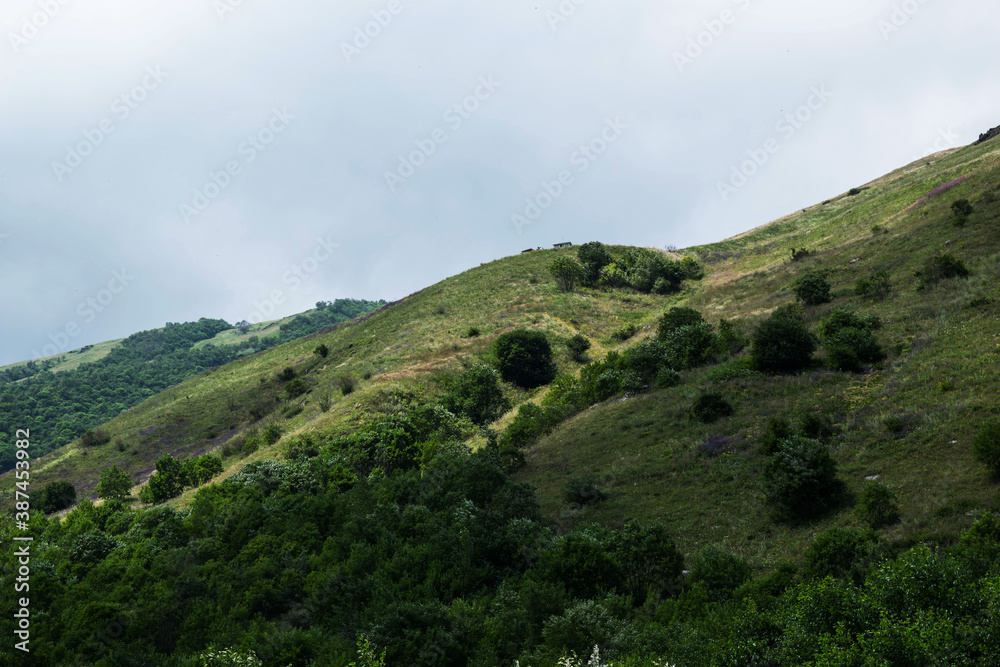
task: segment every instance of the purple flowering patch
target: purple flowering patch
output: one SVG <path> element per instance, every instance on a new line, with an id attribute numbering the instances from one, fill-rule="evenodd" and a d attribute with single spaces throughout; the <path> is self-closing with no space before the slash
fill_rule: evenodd
<path id="1" fill-rule="evenodd" d="M 957 185 L 970 177 L 968 176 L 964 176 L 937 187 L 919 200 L 912 206 L 909 208 L 913 209 L 919 206 L 943 192 Z"/>

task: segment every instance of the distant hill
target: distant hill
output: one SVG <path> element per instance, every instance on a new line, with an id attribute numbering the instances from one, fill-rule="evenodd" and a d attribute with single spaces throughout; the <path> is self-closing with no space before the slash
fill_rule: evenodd
<path id="1" fill-rule="evenodd" d="M 383 306 L 385 301 L 341 300 L 319 304 L 320 308 L 281 321 L 237 328 L 222 320 L 204 319 L 187 324 L 169 323 L 163 328 L 140 332 L 121 340 L 91 346 L 43 360 L 35 360 L 0 369 L 0 472 L 11 470 L 15 460 L 14 433 L 17 428 L 29 428 L 36 438 L 36 456 L 59 448 L 149 397 L 206 370 L 344 322 Z"/>

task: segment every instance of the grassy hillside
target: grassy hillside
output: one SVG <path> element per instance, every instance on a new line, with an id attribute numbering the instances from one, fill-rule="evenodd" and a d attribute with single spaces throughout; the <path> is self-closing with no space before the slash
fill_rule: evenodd
<path id="1" fill-rule="evenodd" d="M 471 360 L 484 354 L 498 333 L 523 326 L 539 328 L 557 340 L 581 333 L 594 339 L 596 352 L 621 344 L 608 336 L 625 325 L 649 322 L 678 297 L 592 291 L 569 293 L 558 292 L 546 268 L 556 255 L 573 255 L 573 248 L 528 253 L 491 262 L 444 281 L 336 330 L 309 336 L 208 371 L 143 402 L 103 426 L 111 438 L 111 445 L 87 449 L 78 441 L 38 461 L 33 485 L 60 479 L 71 481 L 82 495 L 92 494 L 102 469 L 115 464 L 128 471 L 136 483 L 146 480 L 162 454 L 186 456 L 212 451 L 259 424 L 275 419 L 286 436 L 311 432 L 339 435 L 401 407 L 401 400 L 427 400 L 440 394 L 439 375 L 458 372 Z M 291 366 L 308 385 L 308 393 L 291 403 L 303 406 L 303 412 L 286 419 L 280 409 L 288 407 L 276 374 Z M 227 475 L 251 460 L 277 456 L 282 442 L 254 453 L 249 459 L 227 458 Z M 560 370 L 573 373 L 580 366 L 558 345 Z M 345 376 L 358 381 L 357 391 L 344 396 L 338 386 Z M 332 396 L 332 406 L 326 414 L 320 411 L 318 398 L 327 392 Z M 312 352 L 321 343 L 331 350 L 324 360 Z M 9 498 L 12 481 L 7 476 L 0 487 Z M 524 395 L 512 387 L 508 389 L 516 399 Z M 468 336 L 471 326 L 479 329 L 479 336 Z"/>
<path id="2" fill-rule="evenodd" d="M 972 454 L 972 439 L 986 420 L 1000 414 L 996 369 L 1000 347 L 1000 138 L 937 155 L 738 237 L 684 251 L 705 270 L 622 247 L 608 247 L 618 263 L 600 262 L 602 284 L 668 285 L 670 270 L 686 274 L 681 290 L 662 296 L 609 287 L 560 291 L 549 274 L 550 264 L 579 256 L 576 248 L 530 252 L 486 263 L 361 317 L 214 368 L 147 399 L 106 423 L 97 445 L 77 441 L 31 462 L 31 490 L 59 480 L 92 498 L 101 472 L 118 465 L 147 494 L 176 480 L 215 476 L 197 490 L 171 484 L 165 507 L 131 510 L 133 500 L 83 501 L 62 520 L 35 515 L 0 521 L 0 537 L 31 532 L 38 557 L 33 637 L 46 664 L 195 665 L 227 647 L 232 661 L 269 665 L 376 664 L 552 665 L 571 652 L 583 657 L 597 644 L 616 667 L 658 664 L 996 664 L 1000 657 L 1000 517 L 1000 487 Z M 794 373 L 757 371 L 745 343 L 782 312 L 781 327 L 796 321 L 794 284 L 804 276 L 822 276 L 830 286 L 830 301 L 801 307 L 801 325 L 828 342 L 824 327 L 836 309 L 860 314 L 886 355 L 847 372 L 822 348 Z M 497 336 L 522 327 L 546 334 L 560 379 L 530 391 L 506 384 L 482 401 L 513 407 L 479 430 L 469 420 L 485 413 L 455 397 L 495 386 L 492 371 L 463 371 L 490 362 Z M 841 483 L 817 485 L 788 514 L 812 509 L 828 496 L 837 502 L 805 519 L 774 516 L 763 481 L 795 448 L 820 455 Z M 852 509 L 874 479 L 898 495 L 899 521 L 862 523 Z M 735 411 L 709 424 L 693 419 L 692 405 L 707 392 L 721 395 Z M 675 306 L 695 309 L 708 320 L 669 334 L 657 331 L 661 316 Z M 965 264 L 970 275 L 926 284 L 928 261 L 948 254 Z M 809 437 L 764 446 L 775 417 Z M 173 473 L 165 454 L 186 460 L 207 454 L 211 466 Z M 858 295 L 857 284 L 881 274 L 882 295 Z M 9 507 L 16 487 L 10 474 L 0 477 L 2 500 Z M 964 198 L 975 210 L 958 226 L 953 203 Z M 584 359 L 569 350 L 575 335 L 591 341 Z M 0 601 L 9 619 L 16 605 Z"/>
<path id="3" fill-rule="evenodd" d="M 796 418 L 807 412 L 831 417 L 836 432 L 831 446 L 848 487 L 857 494 L 871 475 L 899 492 L 903 521 L 886 532 L 888 538 L 902 542 L 953 540 L 979 509 L 1000 507 L 998 487 L 972 458 L 971 441 L 983 419 L 1000 412 L 1000 386 L 996 373 L 1000 353 L 1000 144 L 993 142 L 938 154 L 869 183 L 855 195 L 845 194 L 723 242 L 689 249 L 705 264 L 707 277 L 687 294 L 682 304 L 703 311 L 709 320 L 733 319 L 748 333 L 767 312 L 796 300 L 790 289 L 796 277 L 808 271 L 825 270 L 833 287 L 831 303 L 804 309 L 811 329 L 838 306 L 878 315 L 884 324 L 877 337 L 890 354 L 885 363 L 865 374 L 833 372 L 820 367 L 796 376 L 728 378 L 717 367 L 692 371 L 679 387 L 596 406 L 572 419 L 528 451 L 528 465 L 519 477 L 538 486 L 543 509 L 563 526 L 590 520 L 617 527 L 630 517 L 663 517 L 676 531 L 688 554 L 708 543 L 721 544 L 763 568 L 797 556 L 818 532 L 833 525 L 858 524 L 849 512 L 806 527 L 777 526 L 768 518 L 759 481 L 765 457 L 756 452 L 768 416 Z M 973 273 L 968 280 L 945 281 L 932 290 L 916 292 L 914 273 L 928 257 L 947 249 L 963 260 Z M 695 395 L 709 387 L 736 402 L 737 414 L 707 427 L 687 416 Z M 561 494 L 567 477 L 595 474 L 609 499 L 587 510 L 569 509 Z M 892 296 L 877 303 L 854 295 L 855 282 L 881 266 L 891 274 Z M 977 210 L 963 228 L 952 225 L 951 201 L 969 198 Z M 935 188 L 966 175 L 968 179 L 914 209 L 913 205 Z M 712 437 L 726 441 L 722 453 L 706 455 L 706 442 Z M 807 248 L 811 254 L 799 261 L 790 261 L 791 249 Z"/>
<path id="4" fill-rule="evenodd" d="M 113 444 L 92 450 L 75 443 L 39 461 L 35 484 L 66 478 L 84 495 L 92 495 L 101 469 L 114 464 L 124 468 L 137 484 L 147 479 L 159 457 L 168 453 L 182 457 L 216 450 L 267 421 L 277 422 L 286 439 L 249 455 L 225 457 L 226 477 L 250 460 L 277 457 L 288 437 L 309 432 L 326 437 L 348 433 L 375 419 L 438 396 L 446 379 L 487 354 L 491 341 L 502 332 L 521 327 L 539 329 L 558 342 L 580 332 L 592 340 L 591 360 L 651 335 L 661 312 L 677 303 L 701 310 L 709 320 L 734 319 L 747 334 L 768 311 L 795 300 L 789 287 L 796 277 L 810 270 L 826 270 L 834 287 L 834 302 L 805 310 L 813 328 L 831 309 L 844 305 L 880 316 L 885 324 L 877 336 L 891 352 L 883 367 L 860 375 L 816 369 L 796 376 L 726 378 L 716 367 L 688 371 L 680 387 L 610 401 L 579 414 L 531 448 L 518 478 L 537 486 L 544 513 L 563 530 L 583 520 L 618 526 L 632 516 L 667 518 L 688 554 L 707 542 L 722 543 L 764 568 L 796 553 L 824 524 L 805 528 L 776 527 L 767 518 L 757 480 L 763 459 L 754 449 L 768 415 L 798 416 L 809 411 L 831 417 L 837 431 L 834 450 L 849 486 L 855 491 L 873 474 L 901 492 L 905 521 L 891 530 L 898 540 L 951 534 L 970 519 L 966 512 L 996 502 L 996 490 L 970 456 L 969 440 L 979 419 L 996 408 L 997 386 L 990 372 L 996 361 L 996 299 L 998 210 L 994 194 L 1000 182 L 996 141 L 939 154 L 898 170 L 859 189 L 720 243 L 686 249 L 706 268 L 706 277 L 671 297 L 594 289 L 559 292 L 546 269 L 556 256 L 576 254 L 574 249 L 536 251 L 499 259 L 443 281 L 348 326 L 302 339 L 205 373 L 148 400 L 105 425 Z M 973 277 L 917 294 L 911 276 L 928 255 L 949 247 L 971 267 Z M 695 395 L 708 386 L 736 400 L 738 414 L 709 427 L 691 421 L 686 414 Z M 568 508 L 561 495 L 567 478 L 595 473 L 609 499 L 586 510 Z M 868 302 L 853 295 L 854 282 L 878 266 L 886 266 L 892 274 L 893 295 L 884 302 Z M 307 384 L 308 392 L 292 402 L 284 400 L 276 374 L 291 366 Z M 950 203 L 961 196 L 973 200 L 977 210 L 963 229 L 950 224 Z M 912 205 L 936 187 L 965 175 L 969 179 L 915 209 Z M 725 438 L 725 454 L 712 457 L 698 453 L 710 435 Z M 561 374 L 579 370 L 562 344 L 555 344 Z M 632 323 L 641 333 L 625 344 L 610 337 L 613 332 Z M 896 416 L 906 424 L 901 433 L 887 433 L 883 423 Z M 345 377 L 358 381 L 356 392 L 343 396 L 338 386 Z M 802 261 L 789 261 L 792 248 L 807 248 L 811 253 Z M 530 396 L 507 386 L 515 406 Z M 331 350 L 325 360 L 312 353 L 322 343 Z M 329 394 L 333 404 L 322 413 L 319 397 Z M 513 412 L 493 426 L 500 431 L 509 423 Z M 955 389 L 938 391 L 942 381 L 950 381 Z M 469 443 L 480 447 L 485 440 L 475 435 Z M 193 491 L 172 503 L 185 505 Z M 297 404 L 303 411 L 285 417 Z M 848 514 L 832 522 L 852 522 Z"/>

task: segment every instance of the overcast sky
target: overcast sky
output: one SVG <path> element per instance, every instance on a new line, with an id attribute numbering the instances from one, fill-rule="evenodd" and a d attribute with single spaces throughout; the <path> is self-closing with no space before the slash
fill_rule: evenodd
<path id="1" fill-rule="evenodd" d="M 202 316 L 254 321 L 304 311 L 318 301 L 347 297 L 394 300 L 482 262 L 564 240 L 681 247 L 723 239 L 866 182 L 934 150 L 967 144 L 1000 121 L 997 33 L 1000 11 L 995 0 L 824 1 L 509 0 L 493 2 L 435 0 L 2 0 L 0 21 L 0 365 Z"/>

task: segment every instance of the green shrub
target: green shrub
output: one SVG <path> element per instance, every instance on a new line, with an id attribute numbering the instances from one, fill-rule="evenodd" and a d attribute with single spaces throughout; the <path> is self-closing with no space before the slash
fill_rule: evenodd
<path id="1" fill-rule="evenodd" d="M 314 458 L 320 454 L 320 443 L 309 434 L 304 434 L 289 440 L 284 447 L 284 458 L 292 460 L 299 458 Z"/>
<path id="2" fill-rule="evenodd" d="M 328 391 L 324 391 L 318 398 L 318 407 L 322 413 L 328 412 L 332 405 L 332 399 Z"/>
<path id="3" fill-rule="evenodd" d="M 667 388 L 677 386 L 681 381 L 681 374 L 677 371 L 671 368 L 665 367 L 661 367 L 657 373 L 655 381 L 658 388 Z"/>
<path id="4" fill-rule="evenodd" d="M 275 421 L 271 421 L 263 428 L 262 439 L 267 445 L 271 445 L 275 443 L 280 439 L 282 434 L 280 425 Z"/>
<path id="5" fill-rule="evenodd" d="M 704 276 L 704 270 L 692 256 L 684 256 L 680 262 L 685 278 L 693 280 L 701 280 Z"/>
<path id="6" fill-rule="evenodd" d="M 285 384 L 284 391 L 288 400 L 291 400 L 305 393 L 307 386 L 301 378 L 295 378 Z"/>
<path id="7" fill-rule="evenodd" d="M 966 266 L 960 259 L 949 253 L 942 254 L 930 257 L 926 260 L 920 270 L 916 271 L 914 275 L 919 279 L 917 287 L 918 291 L 925 290 L 946 279 L 969 277 L 970 273 Z"/>
<path id="8" fill-rule="evenodd" d="M 770 417 L 768 421 L 760 441 L 759 453 L 769 456 L 777 452 L 780 448 L 782 441 L 792 436 L 793 432 L 789 423 L 786 419 L 778 417 Z"/>
<path id="9" fill-rule="evenodd" d="M 793 261 L 799 261 L 807 257 L 811 254 L 808 249 L 804 248 L 797 249 L 793 247 L 790 249 L 791 259 Z"/>
<path id="10" fill-rule="evenodd" d="M 512 407 L 511 403 L 503 394 L 499 374 L 490 367 L 480 365 L 466 370 L 453 383 L 450 390 L 442 399 L 442 405 L 454 414 L 467 416 L 474 424 L 485 425 L 494 421 Z"/>
<path id="11" fill-rule="evenodd" d="M 81 444 L 85 447 L 93 447 L 105 444 L 110 442 L 112 436 L 105 430 L 98 428 L 97 429 L 87 430 L 81 438 Z"/>
<path id="12" fill-rule="evenodd" d="M 644 522 L 632 519 L 615 536 L 614 553 L 621 566 L 625 588 L 636 606 L 641 606 L 650 591 L 657 597 L 673 594 L 679 587 L 684 564 L 683 556 L 677 548 L 667 528 L 660 521 Z"/>
<path id="13" fill-rule="evenodd" d="M 516 415 L 500 437 L 499 442 L 500 447 L 510 446 L 517 448 L 523 448 L 541 436 L 547 433 L 555 425 L 549 417 L 547 420 L 546 410 L 533 403 L 529 402 L 521 405 Z"/>
<path id="14" fill-rule="evenodd" d="M 861 372 L 863 363 L 874 363 L 885 359 L 886 355 L 872 333 L 866 329 L 845 328 L 839 330 L 824 341 L 827 366 L 832 370 Z"/>
<path id="15" fill-rule="evenodd" d="M 563 498 L 571 505 L 587 506 L 595 504 L 605 499 L 605 495 L 598 486 L 596 477 L 592 474 L 587 474 L 570 478 L 566 483 L 563 490 Z"/>
<path id="16" fill-rule="evenodd" d="M 611 335 L 611 339 L 621 342 L 623 342 L 633 337 L 638 331 L 638 327 L 633 324 L 627 324 L 614 331 Z"/>
<path id="17" fill-rule="evenodd" d="M 611 254 L 603 244 L 597 241 L 585 243 L 578 247 L 577 254 L 579 261 L 583 268 L 583 284 L 587 286 L 596 286 L 600 277 L 601 269 L 613 262 L 613 258 Z"/>
<path id="18" fill-rule="evenodd" d="M 898 434 L 904 431 L 905 426 L 905 422 L 903 418 L 897 415 L 889 415 L 883 419 L 882 423 L 886 432 L 892 434 Z"/>
<path id="19" fill-rule="evenodd" d="M 855 509 L 856 515 L 873 529 L 877 529 L 897 523 L 900 518 L 897 494 L 884 485 L 878 482 L 868 482 L 865 487 L 858 505 Z"/>
<path id="20" fill-rule="evenodd" d="M 180 495 L 183 490 L 184 482 L 181 463 L 168 454 L 156 461 L 156 471 L 150 478 L 140 494 L 140 500 L 145 503 L 157 504 Z"/>
<path id="21" fill-rule="evenodd" d="M 73 484 L 63 480 L 48 483 L 41 491 L 37 503 L 37 508 L 47 515 L 69 507 L 75 503 L 77 495 Z"/>
<path id="22" fill-rule="evenodd" d="M 318 355 L 321 358 L 326 358 L 329 352 L 329 348 L 324 344 L 321 344 L 314 349 L 314 353 Z"/>
<path id="23" fill-rule="evenodd" d="M 883 554 L 878 534 L 870 530 L 861 530 L 849 528 L 834 527 L 821 532 L 812 542 L 804 553 L 802 577 L 806 581 L 822 579 L 829 576 L 839 579 L 849 579 L 859 585 L 863 583 L 865 572 L 874 563 L 881 559 Z"/>
<path id="24" fill-rule="evenodd" d="M 567 341 L 567 347 L 573 360 L 579 362 L 583 362 L 585 353 L 591 348 L 591 343 L 589 339 L 581 334 L 576 334 Z"/>
<path id="25" fill-rule="evenodd" d="M 684 307 L 672 307 L 661 317 L 658 323 L 657 335 L 662 341 L 672 332 L 681 327 L 691 325 L 698 324 L 704 322 L 703 316 L 696 310 Z"/>
<path id="26" fill-rule="evenodd" d="M 552 351 L 547 338 L 542 332 L 521 329 L 502 334 L 495 340 L 493 348 L 499 372 L 504 380 L 523 388 L 530 389 L 547 384 L 556 377 L 556 368 L 552 359 Z"/>
<path id="27" fill-rule="evenodd" d="M 665 364 L 676 369 L 685 369 L 701 366 L 715 360 L 719 345 L 719 338 L 715 333 L 711 324 L 704 322 L 682 326 L 670 331 L 661 341 L 665 348 Z"/>
<path id="28" fill-rule="evenodd" d="M 296 373 L 294 369 L 290 367 L 286 367 L 279 372 L 277 377 L 280 381 L 284 382 L 288 382 L 296 377 Z"/>
<path id="29" fill-rule="evenodd" d="M 690 573 L 688 580 L 688 585 L 702 584 L 710 600 L 714 602 L 721 602 L 731 597 L 734 591 L 751 578 L 751 568 L 745 559 L 730 553 L 714 545 L 710 545 L 703 548 L 692 557 Z"/>
<path id="30" fill-rule="evenodd" d="M 878 268 L 866 277 L 858 279 L 855 286 L 855 294 L 860 297 L 881 301 L 887 298 L 891 292 L 890 276 L 887 270 L 883 268 Z"/>
<path id="31" fill-rule="evenodd" d="M 470 327 L 466 333 L 466 337 L 469 338 L 477 337 L 481 335 L 480 329 L 476 327 Z"/>
<path id="32" fill-rule="evenodd" d="M 957 226 L 964 226 L 968 218 L 974 211 L 973 207 L 969 200 L 964 198 L 956 200 L 952 203 L 951 208 L 953 215 L 953 223 Z"/>
<path id="33" fill-rule="evenodd" d="M 880 328 L 881 324 L 877 316 L 871 315 L 859 316 L 849 309 L 839 308 L 830 313 L 817 328 L 818 333 L 825 338 L 832 336 L 844 329 L 850 328 L 866 330 L 875 330 Z"/>
<path id="34" fill-rule="evenodd" d="M 697 420 L 703 423 L 712 423 L 723 417 L 729 416 L 734 413 L 734 407 L 728 402 L 718 393 L 709 392 L 703 393 L 696 398 L 691 409 L 692 416 Z"/>
<path id="35" fill-rule="evenodd" d="M 777 452 L 770 457 L 765 465 L 763 475 L 766 498 L 779 515 L 788 518 L 805 519 L 823 514 L 835 505 L 841 486 L 836 474 L 836 463 L 826 447 L 817 441 L 798 436 L 793 436 L 782 441 Z"/>
<path id="36" fill-rule="evenodd" d="M 806 412 L 802 414 L 799 430 L 799 434 L 806 438 L 823 441 L 831 437 L 834 434 L 832 420 L 824 414 L 812 412 Z"/>
<path id="37" fill-rule="evenodd" d="M 549 270 L 560 290 L 568 292 L 573 290 L 577 284 L 583 281 L 584 277 L 584 270 L 580 263 L 571 257 L 567 256 L 559 256 L 549 265 Z"/>
<path id="38" fill-rule="evenodd" d="M 740 333 L 735 323 L 729 320 L 721 319 L 718 326 L 718 349 L 721 356 L 732 356 L 738 354 L 746 347 L 747 341 Z"/>
<path id="39" fill-rule="evenodd" d="M 812 363 L 812 355 L 816 348 L 816 339 L 807 328 L 800 313 L 792 308 L 784 307 L 776 310 L 756 328 L 752 336 L 750 353 L 754 368 L 762 372 L 779 373 L 796 371 Z"/>
<path id="40" fill-rule="evenodd" d="M 117 466 L 112 466 L 102 470 L 97 488 L 97 493 L 99 498 L 123 500 L 129 497 L 132 485 L 129 475 Z"/>
<path id="41" fill-rule="evenodd" d="M 336 382 L 341 391 L 341 394 L 345 396 L 351 394 L 355 389 L 357 382 L 355 378 L 349 374 L 345 374 L 338 378 Z"/>
<path id="42" fill-rule="evenodd" d="M 1000 420 L 992 419 L 983 424 L 973 442 L 973 451 L 975 459 L 986 466 L 995 477 L 1000 477 Z"/>
<path id="43" fill-rule="evenodd" d="M 831 300 L 830 293 L 830 283 L 819 273 L 810 272 L 796 280 L 793 287 L 793 291 L 798 298 L 807 305 L 817 305 L 829 302 Z"/>

